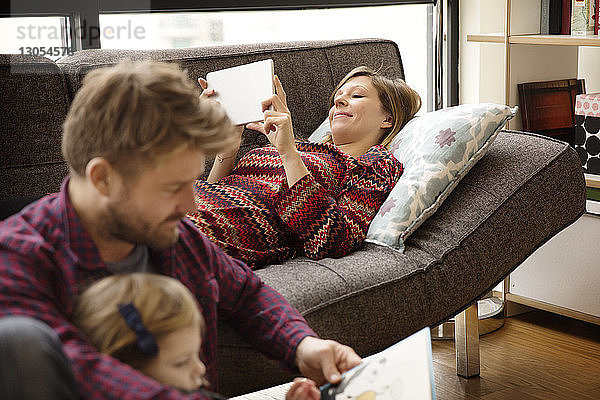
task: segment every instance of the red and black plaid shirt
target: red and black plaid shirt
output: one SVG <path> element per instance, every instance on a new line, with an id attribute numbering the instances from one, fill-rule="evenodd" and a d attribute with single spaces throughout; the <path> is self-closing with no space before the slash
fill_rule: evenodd
<path id="1" fill-rule="evenodd" d="M 63 349 L 70 360 L 78 383 L 81 397 L 99 399 L 159 399 L 204 398 L 200 395 L 186 396 L 147 377 L 141 373 L 109 356 L 100 353 L 86 341 L 70 321 L 77 296 L 92 282 L 110 274 L 90 236 L 83 226 L 68 198 L 66 179 L 59 193 L 45 197 L 0 224 L 0 317 L 10 315 L 25 315 L 44 321 L 55 330 L 63 343 Z M 149 252 L 151 261 L 162 273 L 181 280 L 199 300 L 207 326 L 202 357 L 207 366 L 207 377 L 215 389 L 217 376 L 216 369 L 217 318 L 225 320 L 267 356 L 283 361 L 290 368 L 294 368 L 295 348 L 305 336 L 316 336 L 299 313 L 278 293 L 261 282 L 259 278 L 242 263 L 228 256 L 198 232 L 190 222 L 183 220 L 180 224 L 180 234 L 178 242 L 167 250 Z"/>

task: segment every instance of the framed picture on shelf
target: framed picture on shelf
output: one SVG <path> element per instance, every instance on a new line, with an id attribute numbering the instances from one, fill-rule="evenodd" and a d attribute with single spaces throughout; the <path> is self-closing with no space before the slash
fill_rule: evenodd
<path id="1" fill-rule="evenodd" d="M 562 79 L 560 80 L 522 83 L 518 84 L 519 97 L 523 129 L 563 140 L 573 145 L 575 128 L 575 105 L 576 95 L 585 93 L 585 81 L 581 79 Z"/>

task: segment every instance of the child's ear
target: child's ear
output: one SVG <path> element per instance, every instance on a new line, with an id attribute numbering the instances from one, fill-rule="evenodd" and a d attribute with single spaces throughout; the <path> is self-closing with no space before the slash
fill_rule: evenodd
<path id="1" fill-rule="evenodd" d="M 392 126 L 392 116 L 390 115 L 388 115 L 384 121 L 382 123 L 380 127 L 380 128 L 384 129 L 391 128 Z"/>

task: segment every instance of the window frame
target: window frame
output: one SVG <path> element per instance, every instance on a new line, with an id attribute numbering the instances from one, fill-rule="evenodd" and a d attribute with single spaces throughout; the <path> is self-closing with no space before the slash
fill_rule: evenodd
<path id="1" fill-rule="evenodd" d="M 428 109 L 432 110 L 458 104 L 458 46 L 459 42 L 458 25 L 458 0 L 378 0 L 374 1 L 360 0 L 329 0 L 325 2 L 316 0 L 217 0 L 213 1 L 191 0 L 90 0 L 63 0 L 50 2 L 38 0 L 14 0 L 0 4 L 0 17 L 33 16 L 62 16 L 68 19 L 68 37 L 64 40 L 73 51 L 101 48 L 100 36 L 86 35 L 85 40 L 75 33 L 87 29 L 100 29 L 99 14 L 104 13 L 168 12 L 271 10 L 313 9 L 410 4 L 431 4 L 433 8 L 432 16 L 428 19 L 432 25 L 428 27 L 428 41 L 431 45 L 429 52 L 428 88 L 431 95 Z M 447 76 L 442 75 L 447 70 Z"/>
<path id="2" fill-rule="evenodd" d="M 437 0 L 377 0 L 373 1 L 361 0 L 330 0 L 326 1 L 310 0 L 222 0 L 212 1 L 190 0 L 129 0 L 126 5 L 122 0 L 99 0 L 100 13 L 161 12 L 208 11 L 286 10 L 301 9 L 336 8 L 349 7 L 372 6 L 409 4 L 436 4 Z"/>

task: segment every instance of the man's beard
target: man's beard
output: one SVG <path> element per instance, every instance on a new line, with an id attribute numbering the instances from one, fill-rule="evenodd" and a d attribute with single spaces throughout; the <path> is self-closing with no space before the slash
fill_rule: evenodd
<path id="1" fill-rule="evenodd" d="M 161 225 L 166 222 L 177 221 L 182 219 L 185 215 L 171 215 L 156 225 L 152 226 L 149 222 L 143 220 L 140 214 L 128 211 L 125 207 L 110 204 L 108 208 L 108 212 L 105 227 L 111 236 L 130 243 L 144 245 L 154 249 L 164 249 L 170 247 L 178 240 L 179 234 L 179 224 L 172 228 L 168 228 Z"/>

